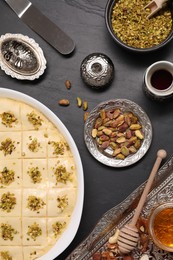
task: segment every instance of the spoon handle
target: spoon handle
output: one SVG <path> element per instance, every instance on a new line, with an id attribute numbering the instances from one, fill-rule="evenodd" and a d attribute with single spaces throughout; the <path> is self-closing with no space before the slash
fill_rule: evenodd
<path id="1" fill-rule="evenodd" d="M 136 223 L 142 210 L 144 204 L 153 182 L 156 174 L 158 170 L 162 160 L 163 159 L 167 156 L 165 155 L 167 155 L 165 150 L 159 150 L 157 153 L 157 157 L 154 165 L 151 172 L 145 187 L 140 199 L 137 206 L 135 210 L 135 212 L 130 224 L 131 227 L 135 227 L 136 225 Z"/>

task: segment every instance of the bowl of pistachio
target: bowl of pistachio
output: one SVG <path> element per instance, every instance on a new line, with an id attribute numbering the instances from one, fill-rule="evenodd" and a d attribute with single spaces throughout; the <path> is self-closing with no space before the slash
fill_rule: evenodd
<path id="1" fill-rule="evenodd" d="M 150 9 L 145 7 L 151 0 L 108 0 L 105 11 L 105 17 L 107 29 L 114 40 L 118 44 L 126 49 L 137 52 L 148 52 L 160 49 L 171 41 L 173 37 L 173 10 L 171 1 L 167 1 L 163 7 L 160 11 L 150 18 L 148 17 L 151 11 Z"/>
<path id="2" fill-rule="evenodd" d="M 114 99 L 105 101 L 97 105 L 90 113 L 85 123 L 84 132 L 84 137 L 85 143 L 88 149 L 92 156 L 100 162 L 108 166 L 113 167 L 125 167 L 133 164 L 140 160 L 144 156 L 148 150 L 151 144 L 152 138 L 152 127 L 151 122 L 149 118 L 143 109 L 137 104 L 130 100 L 124 99 Z"/>

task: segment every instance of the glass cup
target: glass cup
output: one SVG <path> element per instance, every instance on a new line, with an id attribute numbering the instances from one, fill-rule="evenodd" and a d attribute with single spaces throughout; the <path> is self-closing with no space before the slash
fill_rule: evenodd
<path id="1" fill-rule="evenodd" d="M 150 236 L 153 241 L 159 248 L 169 252 L 173 252 L 173 202 L 166 202 L 168 203 L 164 203 L 156 207 L 152 212 L 149 218 L 149 232 Z"/>

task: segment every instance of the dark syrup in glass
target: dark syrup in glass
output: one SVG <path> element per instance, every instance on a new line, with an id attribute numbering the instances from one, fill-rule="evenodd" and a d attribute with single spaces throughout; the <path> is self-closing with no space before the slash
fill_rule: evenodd
<path id="1" fill-rule="evenodd" d="M 160 90 L 165 90 L 170 87 L 173 81 L 173 77 L 171 73 L 168 71 L 164 69 L 159 69 L 161 70 L 156 70 L 151 77 L 151 84 L 155 89 Z"/>

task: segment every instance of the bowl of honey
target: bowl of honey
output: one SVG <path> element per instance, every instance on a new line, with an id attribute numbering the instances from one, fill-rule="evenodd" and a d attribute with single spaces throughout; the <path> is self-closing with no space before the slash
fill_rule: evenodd
<path id="1" fill-rule="evenodd" d="M 156 207 L 152 212 L 149 219 L 149 231 L 151 238 L 155 244 L 157 246 L 161 249 L 162 249 L 169 252 L 173 252 L 173 202 L 166 202 L 168 203 L 164 203 Z"/>

